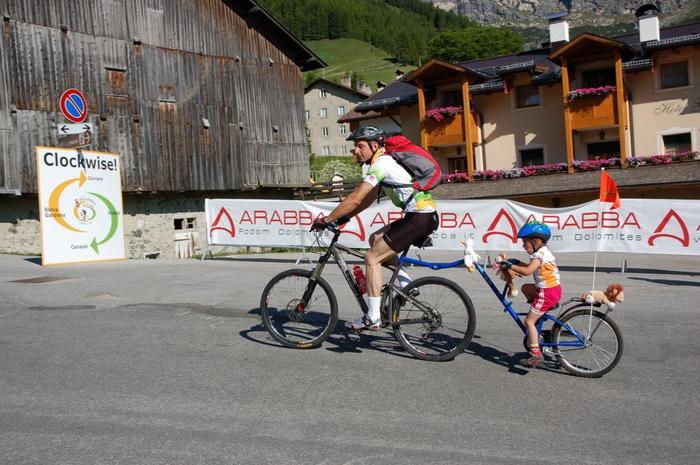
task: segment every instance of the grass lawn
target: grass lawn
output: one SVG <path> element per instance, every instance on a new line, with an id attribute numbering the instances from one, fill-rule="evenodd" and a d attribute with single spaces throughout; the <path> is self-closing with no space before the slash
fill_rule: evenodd
<path id="1" fill-rule="evenodd" d="M 415 68 L 415 66 L 399 64 L 385 51 L 360 40 L 352 39 L 336 39 L 332 40 L 306 41 L 305 43 L 311 50 L 322 58 L 330 66 L 312 72 L 319 77 L 323 77 L 328 80 L 335 81 L 343 74 L 357 72 L 372 88 L 373 92 L 376 92 L 376 82 L 380 80 L 388 84 L 395 79 L 395 70 L 400 69 L 407 73 Z"/>

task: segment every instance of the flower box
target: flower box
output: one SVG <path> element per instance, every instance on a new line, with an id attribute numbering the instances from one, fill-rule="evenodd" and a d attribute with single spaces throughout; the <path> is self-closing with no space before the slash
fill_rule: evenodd
<path id="1" fill-rule="evenodd" d="M 570 90 L 568 94 L 568 98 L 570 102 L 579 99 L 594 96 L 605 96 L 610 94 L 616 91 L 616 86 L 605 85 L 607 86 L 594 87 L 586 88 L 579 88 Z"/>
<path id="2" fill-rule="evenodd" d="M 497 180 L 563 173 L 567 173 L 567 163 L 556 163 L 554 164 L 537 165 L 501 170 L 489 170 L 475 171 L 472 177 L 476 180 Z M 697 160 L 700 161 L 700 152 L 689 151 L 680 153 L 633 157 L 628 157 L 627 161 L 630 167 L 637 167 L 647 165 L 659 165 Z M 621 164 L 620 158 L 610 158 L 597 160 L 574 160 L 573 165 L 576 172 L 598 171 L 602 168 L 619 168 Z M 443 183 L 455 183 L 468 182 L 467 173 L 459 172 L 443 176 Z"/>
<path id="3" fill-rule="evenodd" d="M 449 106 L 445 107 L 441 107 L 432 109 L 426 111 L 425 118 L 434 120 L 438 122 L 442 121 L 446 118 L 452 117 L 460 113 L 462 113 L 463 109 L 461 106 Z"/>

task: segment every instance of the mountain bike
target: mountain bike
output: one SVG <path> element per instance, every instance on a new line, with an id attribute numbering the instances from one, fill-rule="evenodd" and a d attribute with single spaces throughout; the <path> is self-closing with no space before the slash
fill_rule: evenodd
<path id="1" fill-rule="evenodd" d="M 540 347 L 544 355 L 552 355 L 564 369 L 574 376 L 591 378 L 600 377 L 612 370 L 620 360 L 623 350 L 623 338 L 619 328 L 609 315 L 613 307 L 606 307 L 604 311 L 600 303 L 594 304 L 586 303 L 577 298 L 573 298 L 560 304 L 560 310 L 556 318 L 548 312 L 539 319 L 536 325 Z M 505 310 L 512 318 L 524 334 L 523 345 L 528 351 L 527 330 L 522 321 L 528 313 L 519 313 L 514 310 L 512 304 L 507 297 L 507 285 L 501 293 L 487 274 L 485 268 L 479 262 L 479 257 L 473 249 L 473 243 L 471 239 L 465 243 L 464 263 L 470 271 L 477 270 L 497 297 Z"/>
<path id="2" fill-rule="evenodd" d="M 433 361 L 451 360 L 465 349 L 474 334 L 476 316 L 471 299 L 459 285 L 445 278 L 433 276 L 418 278 L 402 289 L 397 280 L 400 266 L 386 265 L 393 275 L 381 290 L 381 315 L 383 327 L 391 327 L 395 337 L 404 349 L 418 359 Z M 363 313 L 367 313 L 368 307 L 361 291 L 345 259 L 344 253 L 364 260 L 364 254 L 337 243 L 342 232 L 336 223 L 328 226 L 327 230 L 333 237 L 313 269 L 292 269 L 281 272 L 268 283 L 261 296 L 260 309 L 263 324 L 273 339 L 288 348 L 308 349 L 320 346 L 335 329 L 338 318 L 338 302 L 332 287 L 321 275 L 326 265 L 333 259 L 340 269 L 356 300 Z M 438 269 L 463 266 L 463 260 L 448 263 L 434 263 L 411 259 L 406 256 L 408 249 L 400 257 L 400 262 Z M 413 245 L 422 246 L 428 238 Z M 326 236 L 324 232 L 318 236 L 317 241 Z"/>

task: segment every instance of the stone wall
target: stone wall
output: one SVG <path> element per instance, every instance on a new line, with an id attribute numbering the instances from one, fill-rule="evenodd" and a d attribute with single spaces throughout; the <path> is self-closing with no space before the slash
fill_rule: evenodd
<path id="1" fill-rule="evenodd" d="M 123 196 L 124 208 L 124 230 L 128 258 L 175 258 L 175 234 L 189 232 L 194 233 L 196 240 L 195 247 L 199 253 L 206 244 L 206 224 L 204 205 L 206 198 L 269 198 L 271 193 L 253 193 L 161 194 L 128 194 Z M 24 195 L 17 197 L 5 196 L 0 198 L 0 253 L 31 255 L 41 255 L 41 245 L 40 224 L 38 218 L 38 196 Z M 236 252 L 237 248 L 227 248 L 228 251 Z M 283 193 L 282 197 L 289 197 Z M 277 192 L 276 197 L 281 198 Z"/>

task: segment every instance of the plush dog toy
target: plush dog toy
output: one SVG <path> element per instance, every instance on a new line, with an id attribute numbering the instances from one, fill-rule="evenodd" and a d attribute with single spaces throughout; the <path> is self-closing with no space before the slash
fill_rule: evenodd
<path id="1" fill-rule="evenodd" d="M 507 260 L 507 256 L 503 253 L 499 253 L 495 259 L 495 263 L 492 264 L 492 268 L 496 269 L 496 275 L 501 279 L 506 282 L 508 293 L 507 292 L 508 297 L 514 297 L 518 295 L 518 291 L 513 282 L 513 274 L 508 270 L 504 270 L 500 268 L 500 263 Z"/>
<path id="2" fill-rule="evenodd" d="M 591 303 L 605 304 L 611 309 L 615 307 L 616 303 L 622 303 L 624 300 L 624 292 L 623 287 L 619 284 L 613 284 L 608 286 L 605 292 L 597 290 L 588 291 L 581 296 L 580 300 L 584 302 Z"/>

